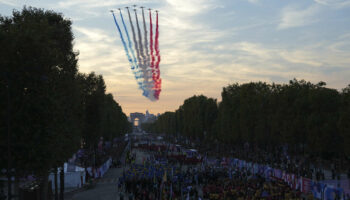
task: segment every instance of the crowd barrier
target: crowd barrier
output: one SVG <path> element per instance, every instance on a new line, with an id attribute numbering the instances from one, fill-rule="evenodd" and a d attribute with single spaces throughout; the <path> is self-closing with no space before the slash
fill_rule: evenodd
<path id="1" fill-rule="evenodd" d="M 283 181 L 289 185 L 292 189 L 298 190 L 306 194 L 311 192 L 315 198 L 319 199 L 330 200 L 334 200 L 338 199 L 343 200 L 347 200 L 346 195 L 349 194 L 350 196 L 349 180 L 333 180 L 319 181 L 317 182 L 307 178 L 303 177 L 299 177 L 293 174 L 284 171 L 280 169 L 276 169 L 271 167 L 267 165 L 262 165 L 255 163 L 248 162 L 234 158 L 230 158 L 220 162 L 221 161 L 215 160 L 217 161 L 210 160 L 206 163 L 215 164 L 220 164 L 226 166 L 236 167 L 240 169 L 244 168 L 248 169 L 252 173 L 257 173 L 263 176 L 268 179 L 274 179 L 278 180 Z"/>
<path id="2" fill-rule="evenodd" d="M 85 172 L 81 171 L 77 171 L 79 172 L 66 172 L 64 175 L 64 182 L 65 188 L 81 188 L 85 183 Z M 55 186 L 54 183 L 54 175 L 52 172 L 49 176 L 49 181 L 52 181 L 52 188 L 53 190 Z M 60 179 L 59 175 L 57 176 L 58 188 L 60 188 Z"/>
<path id="3" fill-rule="evenodd" d="M 98 168 L 93 169 L 95 168 L 89 167 L 87 169 L 87 173 L 88 171 L 89 175 L 94 177 L 95 178 L 99 178 L 103 177 L 103 176 L 108 170 L 112 164 L 112 160 L 110 157 L 107 161 Z"/>

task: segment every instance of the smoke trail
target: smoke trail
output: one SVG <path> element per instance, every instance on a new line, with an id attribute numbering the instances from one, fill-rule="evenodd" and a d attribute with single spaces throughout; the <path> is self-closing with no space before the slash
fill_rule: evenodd
<path id="1" fill-rule="evenodd" d="M 145 67 L 144 62 L 144 53 L 143 49 L 142 38 L 139 24 L 138 19 L 138 18 L 137 14 L 136 9 L 134 9 L 136 22 L 136 25 L 138 33 L 139 51 L 141 56 L 141 60 L 142 64 L 141 68 L 144 68 Z"/>
<path id="2" fill-rule="evenodd" d="M 132 44 L 127 28 L 124 20 L 123 17 L 121 10 L 119 10 L 120 12 L 120 14 L 123 25 L 128 41 L 128 44 L 130 51 L 131 52 L 134 64 L 136 67 L 137 69 L 138 67 L 138 65 L 134 50 L 132 46 Z"/>
<path id="3" fill-rule="evenodd" d="M 144 80 L 143 82 L 148 91 L 149 89 L 148 85 L 149 86 L 147 70 L 147 63 L 146 59 L 147 59 L 144 53 L 144 47 L 143 47 L 141 31 L 139 24 L 138 17 L 136 9 L 134 9 L 135 17 L 136 21 L 136 25 L 138 33 L 138 37 L 139 39 L 138 41 L 139 45 L 139 49 L 141 60 L 139 60 L 141 69 L 143 72 L 143 76 Z"/>
<path id="4" fill-rule="evenodd" d="M 148 67 L 150 66 L 150 57 L 148 49 L 147 31 L 147 28 L 145 20 L 144 9 L 142 8 L 143 25 L 144 29 L 144 47 L 146 57 L 144 58 L 146 59 L 144 65 L 145 63 L 146 68 L 145 81 L 149 91 L 151 89 L 153 82 L 154 81 L 150 81 L 150 76 Z"/>
<path id="5" fill-rule="evenodd" d="M 128 60 L 129 61 L 131 65 L 131 69 L 134 69 L 133 62 L 131 58 L 127 47 L 123 36 L 119 26 L 115 17 L 114 13 L 112 11 L 112 13 L 114 20 L 115 23 L 117 27 L 120 37 L 124 47 L 124 49 L 126 53 Z"/>
<path id="6" fill-rule="evenodd" d="M 156 68 L 159 68 L 160 57 L 159 44 L 159 32 L 158 17 L 158 11 L 156 14 L 156 28 L 155 43 L 155 48 L 157 60 L 156 64 Z"/>
<path id="7" fill-rule="evenodd" d="M 136 67 L 129 53 L 129 51 L 125 41 L 122 33 L 118 23 L 114 14 L 114 12 L 112 12 L 113 18 L 118 30 L 122 42 L 129 62 L 131 66 L 131 68 L 134 74 L 138 84 L 140 88 L 141 89 L 143 90 L 143 94 L 144 96 L 149 95 L 149 92 L 145 90 L 145 89 L 140 79 L 143 76 L 140 76 L 140 72 L 138 71 L 136 71 L 137 65 Z"/>
<path id="8" fill-rule="evenodd" d="M 119 10 L 123 25 L 124 29 L 125 30 L 128 41 L 129 48 L 131 52 L 134 64 L 138 70 L 138 71 L 134 73 L 136 78 L 142 78 L 142 74 L 139 70 L 138 62 L 137 61 L 134 50 L 132 46 L 132 43 L 126 26 L 121 10 Z M 146 84 L 146 89 L 144 84 L 139 84 L 142 82 L 138 82 L 139 86 L 147 90 L 143 92 L 143 95 L 147 97 L 148 96 L 149 96 L 148 86 Z"/>
<path id="9" fill-rule="evenodd" d="M 154 67 L 155 62 L 155 58 L 153 46 L 153 30 L 152 17 L 152 13 L 150 9 L 149 11 L 150 27 L 150 51 L 151 59 L 150 68 L 151 68 L 150 70 L 152 75 L 153 83 L 153 87 L 152 89 L 154 92 L 155 88 L 155 82 L 153 77 L 155 72 Z"/>
<path id="10" fill-rule="evenodd" d="M 139 63 L 139 65 L 141 64 L 140 61 L 140 57 L 138 45 L 135 34 L 135 32 L 131 17 L 128 7 L 127 9 L 129 18 L 130 24 L 132 31 L 133 39 L 135 48 L 137 55 L 137 59 Z"/>
<path id="11" fill-rule="evenodd" d="M 159 67 L 160 59 L 159 42 L 159 33 L 158 16 L 158 12 L 156 12 L 156 28 L 155 43 L 155 47 L 156 55 L 157 59 L 155 67 L 156 75 L 153 79 L 155 82 L 155 91 L 154 95 L 156 99 L 159 99 L 159 95 L 161 90 L 161 85 L 160 72 Z"/>
<path id="12" fill-rule="evenodd" d="M 130 22 L 130 26 L 132 30 L 133 39 L 135 48 L 137 55 L 137 59 L 139 64 L 138 66 L 142 69 L 144 69 L 143 68 L 140 55 L 140 51 L 136 37 L 135 31 L 134 28 L 131 17 L 129 9 L 127 8 L 129 20 Z M 149 97 L 149 91 L 145 91 L 145 89 L 143 95 L 147 97 Z M 139 77 L 140 77 L 140 78 L 144 76 L 144 70 L 142 70 L 142 73 Z M 142 83 L 142 88 L 144 88 L 144 83 Z M 138 70 L 140 70 L 139 68 Z"/>
<path id="13" fill-rule="evenodd" d="M 151 10 L 149 10 L 150 26 L 150 46 L 151 62 L 150 67 L 153 68 L 154 66 L 154 60 L 155 60 L 153 52 L 153 32 L 152 21 L 152 17 Z"/>
<path id="14" fill-rule="evenodd" d="M 145 20 L 144 11 L 142 7 L 143 26 L 144 28 L 144 35 L 145 41 L 144 43 L 145 47 L 145 51 L 147 58 L 147 63 L 149 63 L 149 58 L 150 60 L 148 48 L 146 47 L 148 47 L 147 32 L 147 28 Z"/>

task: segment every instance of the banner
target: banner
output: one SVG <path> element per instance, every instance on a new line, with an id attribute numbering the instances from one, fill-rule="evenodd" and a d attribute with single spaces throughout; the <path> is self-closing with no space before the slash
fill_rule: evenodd
<path id="1" fill-rule="evenodd" d="M 324 200 L 334 200 L 343 199 L 343 190 L 340 188 L 336 188 L 332 186 L 327 186 L 324 191 Z"/>
<path id="2" fill-rule="evenodd" d="M 282 178 L 282 171 L 279 169 L 274 169 L 274 177 L 280 179 Z"/>
<path id="3" fill-rule="evenodd" d="M 302 177 L 301 188 L 301 192 L 302 192 L 306 194 L 310 192 L 311 190 L 311 179 L 306 178 Z"/>
<path id="4" fill-rule="evenodd" d="M 348 179 L 345 179 L 341 180 L 329 180 L 319 181 L 322 183 L 326 184 L 328 186 L 333 186 L 335 188 L 339 186 L 339 187 L 343 189 L 343 193 L 346 195 L 350 195 L 350 180 Z"/>
<path id="5" fill-rule="evenodd" d="M 320 199 L 322 198 L 322 194 L 325 187 L 325 184 L 319 183 L 317 183 L 312 181 L 311 184 L 311 191 L 314 197 Z"/>

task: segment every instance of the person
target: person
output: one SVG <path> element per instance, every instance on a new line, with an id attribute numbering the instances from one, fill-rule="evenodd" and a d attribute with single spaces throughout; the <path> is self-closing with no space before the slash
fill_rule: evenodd
<path id="1" fill-rule="evenodd" d="M 121 191 L 122 187 L 122 182 L 120 178 L 119 177 L 118 186 L 118 191 Z"/>
<path id="2" fill-rule="evenodd" d="M 124 200 L 124 196 L 123 192 L 120 191 L 119 194 L 119 200 Z"/>

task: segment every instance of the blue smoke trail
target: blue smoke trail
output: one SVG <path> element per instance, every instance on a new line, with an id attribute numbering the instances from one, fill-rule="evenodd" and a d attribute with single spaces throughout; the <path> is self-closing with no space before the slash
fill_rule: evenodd
<path id="1" fill-rule="evenodd" d="M 146 91 L 142 83 L 139 79 L 143 76 L 138 74 L 141 74 L 139 73 L 134 71 L 135 69 L 135 67 L 133 61 L 131 57 L 122 33 L 115 16 L 113 12 L 112 13 L 113 17 L 117 28 L 120 35 L 121 40 L 123 44 L 125 52 L 129 62 L 130 62 L 131 66 L 131 68 L 134 72 L 135 77 L 137 80 L 139 86 L 143 91 L 143 95 L 147 97 L 146 95 L 148 95 L 148 91 Z"/>
<path id="2" fill-rule="evenodd" d="M 138 65 L 134 50 L 132 46 L 132 44 L 127 28 L 121 12 L 120 10 L 120 14 L 124 29 L 128 40 L 128 44 L 130 51 L 131 52 L 134 64 L 136 67 L 137 69 L 138 67 Z"/>
<path id="3" fill-rule="evenodd" d="M 119 32 L 121 38 L 122 44 L 123 42 L 124 49 L 126 53 L 128 59 L 132 67 L 132 69 L 134 68 L 133 64 L 133 60 L 131 58 L 127 47 L 123 36 L 119 26 L 115 17 L 114 13 L 112 11 L 112 13 L 114 20 L 115 23 Z"/>
<path id="4" fill-rule="evenodd" d="M 135 54 L 130 37 L 124 20 L 121 10 L 118 11 L 120 11 L 120 15 L 123 25 L 128 41 L 128 44 L 130 51 L 131 52 L 134 64 L 136 67 L 136 69 L 139 69 L 138 63 L 136 58 Z M 149 96 L 149 93 L 147 89 L 141 82 L 138 82 L 139 86 L 144 88 L 143 91 L 143 95 L 147 97 Z M 141 73 L 140 75 L 140 72 L 136 73 L 135 71 L 135 76 L 139 77 L 137 78 L 141 78 L 143 77 Z"/>

